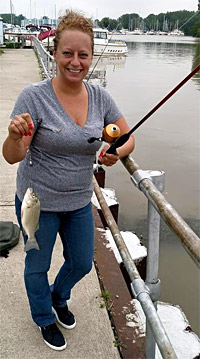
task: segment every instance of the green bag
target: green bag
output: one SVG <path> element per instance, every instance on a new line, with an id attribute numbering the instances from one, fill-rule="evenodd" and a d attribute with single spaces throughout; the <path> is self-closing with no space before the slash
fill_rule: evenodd
<path id="1" fill-rule="evenodd" d="M 4 255 L 5 251 L 12 248 L 13 247 L 19 242 L 20 234 L 20 230 L 19 226 L 10 221 L 0 221 L 0 255 Z"/>

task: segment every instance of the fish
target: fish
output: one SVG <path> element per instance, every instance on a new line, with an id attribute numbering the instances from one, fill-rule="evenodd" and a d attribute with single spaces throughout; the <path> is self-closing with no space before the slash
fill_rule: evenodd
<path id="1" fill-rule="evenodd" d="M 32 188 L 28 188 L 25 194 L 22 202 L 21 211 L 21 218 L 22 226 L 24 234 L 28 236 L 28 238 L 25 244 L 24 251 L 26 252 L 32 249 L 34 249 L 39 250 L 39 246 L 37 242 L 35 237 L 35 233 L 39 228 L 39 219 L 41 210 L 40 209 L 40 201 L 34 190 Z"/>

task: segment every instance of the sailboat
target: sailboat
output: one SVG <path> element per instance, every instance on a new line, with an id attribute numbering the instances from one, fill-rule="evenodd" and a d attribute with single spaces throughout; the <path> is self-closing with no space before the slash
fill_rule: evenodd
<path id="1" fill-rule="evenodd" d="M 168 35 L 173 36 L 184 36 L 184 32 L 179 30 L 178 27 L 178 25 L 179 21 L 177 20 L 175 25 L 175 29 L 172 31 L 168 33 Z"/>

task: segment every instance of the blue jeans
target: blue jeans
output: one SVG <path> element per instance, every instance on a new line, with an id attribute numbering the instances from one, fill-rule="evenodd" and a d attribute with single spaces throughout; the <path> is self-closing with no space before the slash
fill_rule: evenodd
<path id="1" fill-rule="evenodd" d="M 39 222 L 39 228 L 36 233 L 36 237 L 40 250 L 31 249 L 26 253 L 24 277 L 26 289 L 30 305 L 32 317 L 35 323 L 39 326 L 46 326 L 55 322 L 55 316 L 52 310 L 52 303 L 60 307 L 64 307 L 67 301 L 70 297 L 72 287 L 91 270 L 93 261 L 94 241 L 94 226 L 91 202 L 83 208 L 74 211 L 64 212 L 53 212 L 41 211 Z M 57 233 L 59 233 L 62 242 L 63 248 L 64 263 L 58 273 L 53 284 L 49 285 L 47 272 L 49 272 L 53 248 L 56 240 Z M 21 229 L 21 203 L 16 195 L 15 201 L 17 218 Z M 27 241 L 27 236 L 24 236 L 24 240 Z"/>

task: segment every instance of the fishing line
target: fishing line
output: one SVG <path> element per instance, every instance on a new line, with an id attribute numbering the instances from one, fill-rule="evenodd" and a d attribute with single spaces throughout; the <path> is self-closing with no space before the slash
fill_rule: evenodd
<path id="1" fill-rule="evenodd" d="M 30 145 L 28 149 L 27 148 L 27 152 L 26 156 L 28 156 L 27 163 L 29 174 L 29 179 L 30 187 L 33 188 L 32 185 L 32 175 L 31 171 L 33 166 L 32 152 L 31 148 L 35 146 L 32 145 L 33 140 L 35 135 L 38 130 L 38 129 L 42 122 L 42 119 L 36 119 L 36 126 L 35 124 L 34 134 L 32 136 L 32 140 Z M 39 166 L 42 158 L 42 154 L 40 150 L 39 150 L 41 157 L 39 162 L 38 164 Z M 26 168 L 26 164 L 24 167 L 24 172 Z"/>
<path id="2" fill-rule="evenodd" d="M 118 147 L 120 147 L 126 143 L 130 137 L 131 134 L 135 131 L 155 112 L 175 93 L 176 92 L 195 74 L 200 70 L 200 63 L 196 68 L 191 71 L 189 75 L 188 75 L 173 89 L 150 111 L 127 133 L 119 137 L 110 147 L 106 152 L 111 154 L 115 154 Z M 88 139 L 88 143 L 93 143 L 98 138 L 92 137 Z"/>
<path id="3" fill-rule="evenodd" d="M 179 30 L 184 26 L 195 16 L 199 13 L 200 13 L 200 11 L 198 11 L 190 18 L 182 25 L 181 26 L 179 29 Z"/>
<path id="4" fill-rule="evenodd" d="M 112 39 L 113 33 L 112 34 L 110 38 L 109 38 L 107 43 L 104 48 L 96 62 L 89 76 L 86 81 L 89 82 L 90 79 L 96 67 L 103 55 L 108 45 L 110 40 Z M 97 170 L 98 172 L 98 155 L 96 154 L 95 158 L 95 162 Z M 116 28 L 116 31 L 119 26 L 119 22 Z M 89 140 L 88 141 L 90 144 Z"/>

